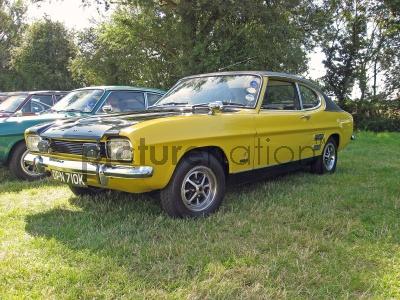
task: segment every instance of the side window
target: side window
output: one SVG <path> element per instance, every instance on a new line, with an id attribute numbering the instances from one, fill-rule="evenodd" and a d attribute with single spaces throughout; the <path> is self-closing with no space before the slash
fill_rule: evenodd
<path id="1" fill-rule="evenodd" d="M 36 102 L 32 101 L 31 106 L 31 112 L 34 113 L 38 113 L 46 110 L 50 107 L 45 108 L 47 107 L 45 106 L 41 103 L 40 102 Z"/>
<path id="2" fill-rule="evenodd" d="M 66 95 L 64 94 L 58 94 L 53 96 L 55 96 L 55 103 L 56 103 L 60 100 Z"/>
<path id="3" fill-rule="evenodd" d="M 103 107 L 107 105 L 107 106 L 111 106 L 112 112 L 119 112 L 140 111 L 145 109 L 145 100 L 143 92 L 121 91 L 111 91 L 106 101 L 103 105 L 98 112 L 103 114 Z"/>
<path id="4" fill-rule="evenodd" d="M 52 95 L 33 95 L 30 100 L 26 103 L 24 105 L 22 109 L 22 112 L 27 113 L 38 113 L 46 110 L 52 107 L 53 105 Z"/>
<path id="5" fill-rule="evenodd" d="M 302 100 L 303 107 L 304 109 L 308 109 L 313 108 L 319 105 L 320 101 L 319 97 L 316 92 L 305 86 L 301 85 L 299 85 L 300 92 Z"/>
<path id="6" fill-rule="evenodd" d="M 155 103 L 163 96 L 159 94 L 147 93 L 147 96 L 148 106 L 151 106 L 155 104 Z"/>
<path id="7" fill-rule="evenodd" d="M 263 109 L 278 110 L 299 110 L 300 108 L 299 101 L 295 84 L 291 82 L 281 80 L 277 80 L 269 79 L 268 84 L 265 96 L 263 102 L 262 107 Z"/>
<path id="8" fill-rule="evenodd" d="M 40 102 L 40 103 L 48 106 L 52 106 L 53 104 L 53 100 L 51 95 L 33 95 L 33 96 L 31 100 L 36 102 Z"/>

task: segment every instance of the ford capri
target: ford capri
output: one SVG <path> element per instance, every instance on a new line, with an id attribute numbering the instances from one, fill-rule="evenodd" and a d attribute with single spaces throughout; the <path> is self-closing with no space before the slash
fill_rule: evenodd
<path id="1" fill-rule="evenodd" d="M 66 95 L 53 106 L 49 104 L 44 112 L 34 116 L 28 116 L 22 117 L 15 115 L 8 116 L 7 118 L 0 118 L 0 163 L 8 166 L 12 174 L 20 179 L 33 180 L 41 178 L 45 174 L 35 172 L 32 167 L 24 162 L 24 158 L 29 151 L 26 147 L 24 136 L 24 131 L 28 128 L 37 124 L 53 122 L 58 120 L 71 118 L 76 119 L 93 115 L 100 115 L 108 113 L 112 113 L 132 111 L 143 111 L 149 106 L 154 104 L 165 92 L 160 90 L 154 89 L 141 88 L 117 86 L 103 86 L 99 87 L 93 87 L 74 90 Z M 48 94 L 35 95 L 31 98 L 32 102 L 25 102 L 24 108 L 29 103 L 33 105 L 39 104 L 32 101 L 40 96 L 44 96 Z M 8 99 L 0 105 L 9 105 Z M 16 98 L 14 106 L 20 105 Z M 26 96 L 22 96 L 22 101 L 25 101 Z M 20 97 L 16 93 L 13 97 Z"/>
<path id="2" fill-rule="evenodd" d="M 58 122 L 30 128 L 25 133 L 27 146 L 30 152 L 25 158 L 25 163 L 30 165 L 38 172 L 51 172 L 53 178 L 67 184 L 75 195 L 94 195 L 110 189 L 132 193 L 154 192 L 159 195 L 161 206 L 171 217 L 195 217 L 208 215 L 216 211 L 223 201 L 227 177 L 233 174 L 258 171 L 267 173 L 271 170 L 293 164 L 306 163 L 315 174 L 329 174 L 335 172 L 338 159 L 338 152 L 348 145 L 353 131 L 353 120 L 351 115 L 341 109 L 312 82 L 293 75 L 270 72 L 223 72 L 186 77 L 182 79 L 154 105 L 143 113 L 126 113 Z"/>

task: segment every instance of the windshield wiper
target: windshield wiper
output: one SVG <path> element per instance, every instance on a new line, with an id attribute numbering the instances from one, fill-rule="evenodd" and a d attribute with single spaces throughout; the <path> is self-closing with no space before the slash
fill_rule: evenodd
<path id="1" fill-rule="evenodd" d="M 63 110 L 59 110 L 56 112 L 83 112 L 81 110 L 75 109 L 67 109 Z"/>
<path id="2" fill-rule="evenodd" d="M 222 101 L 222 104 L 228 106 L 235 106 L 246 107 L 246 105 L 242 103 L 238 103 L 225 101 Z"/>
<path id="3" fill-rule="evenodd" d="M 187 102 L 168 102 L 166 103 L 155 105 L 150 106 L 149 108 L 157 107 L 166 106 L 173 106 L 182 105 L 186 105 L 189 103 Z"/>

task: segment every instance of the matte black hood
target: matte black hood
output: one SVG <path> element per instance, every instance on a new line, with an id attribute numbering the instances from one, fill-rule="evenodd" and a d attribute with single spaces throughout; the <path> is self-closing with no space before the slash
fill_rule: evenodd
<path id="1" fill-rule="evenodd" d="M 143 121 L 166 117 L 177 115 L 181 115 L 182 111 L 150 111 L 146 112 L 125 114 L 103 115 L 85 118 L 61 121 L 32 128 L 28 131 L 40 134 L 42 138 L 57 139 L 77 139 L 100 140 L 105 134 L 110 135 L 117 135 L 121 129 L 131 126 Z"/>

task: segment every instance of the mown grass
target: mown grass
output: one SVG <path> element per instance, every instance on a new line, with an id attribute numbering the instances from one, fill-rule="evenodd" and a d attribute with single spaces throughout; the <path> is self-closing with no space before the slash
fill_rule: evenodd
<path id="1" fill-rule="evenodd" d="M 44 298 L 241 298 L 381 298 L 400 298 L 400 158 L 400 133 L 361 133 L 341 155 L 337 173 L 330 176 L 318 176 L 300 172 L 251 184 L 229 187 L 224 204 L 217 214 L 206 219 L 190 220 L 175 220 L 167 217 L 155 201 L 144 195 L 140 196 L 112 193 L 95 198 L 75 198 L 65 186 L 48 181 L 25 183 L 12 180 L 3 168 L 0 173 L 0 298 L 21 297 Z"/>

